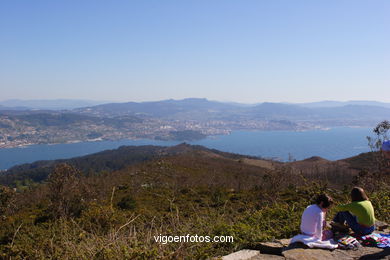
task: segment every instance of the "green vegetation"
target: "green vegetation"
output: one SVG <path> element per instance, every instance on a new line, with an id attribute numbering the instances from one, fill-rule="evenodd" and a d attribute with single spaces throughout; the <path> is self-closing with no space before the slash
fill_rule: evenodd
<path id="1" fill-rule="evenodd" d="M 11 259 L 156 259 L 201 259 L 225 254 L 251 245 L 256 242 L 290 237 L 298 233 L 301 214 L 306 206 L 312 203 L 313 196 L 323 192 L 331 194 L 337 203 L 348 202 L 350 188 L 357 184 L 366 189 L 376 211 L 376 218 L 390 222 L 390 185 L 389 176 L 382 168 L 385 162 L 374 167 L 362 167 L 358 159 L 350 159 L 353 163 L 342 167 L 321 169 L 316 159 L 262 167 L 261 160 L 223 153 L 182 144 L 163 153 L 159 156 L 153 155 L 147 160 L 141 160 L 114 170 L 89 173 L 80 171 L 70 164 L 57 164 L 51 171 L 50 175 L 39 183 L 24 182 L 22 187 L 14 189 L 2 186 L 0 190 L 0 215 L 2 222 L 0 229 L 0 258 Z M 234 243 L 169 243 L 165 245 L 155 242 L 154 237 L 160 235 L 206 235 L 211 236 L 228 235 L 234 237 Z M 363 161 L 369 158 L 382 158 L 378 153 L 374 156 L 365 156 Z M 335 213 L 332 209 L 327 216 L 331 218 Z M 355 170 L 347 171 L 352 165 Z"/>

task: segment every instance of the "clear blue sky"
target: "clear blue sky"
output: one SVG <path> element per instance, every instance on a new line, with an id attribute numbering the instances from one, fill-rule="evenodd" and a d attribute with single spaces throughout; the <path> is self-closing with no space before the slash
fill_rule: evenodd
<path id="1" fill-rule="evenodd" d="M 335 0 L 331 1 L 297 0 L 196 0 L 192 1 L 144 0 L 134 1 L 64 0 L 60 1 L 2 0 L 0 4 L 0 100 L 15 98 L 33 99 L 71 98 L 120 101 L 135 101 L 158 100 L 171 98 L 202 97 L 214 100 L 243 102 L 250 103 L 268 101 L 300 102 L 326 100 L 374 100 L 390 102 L 390 1 L 386 0 Z"/>

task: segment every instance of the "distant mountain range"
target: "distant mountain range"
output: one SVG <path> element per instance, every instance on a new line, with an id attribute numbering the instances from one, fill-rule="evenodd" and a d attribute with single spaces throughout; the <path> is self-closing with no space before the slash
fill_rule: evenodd
<path id="1" fill-rule="evenodd" d="M 337 101 L 322 101 L 318 102 L 304 103 L 297 104 L 306 107 L 324 108 L 327 107 L 339 107 L 348 105 L 352 105 L 371 106 L 376 106 L 390 108 L 390 103 L 381 102 L 375 101 L 343 101 L 345 102 Z"/>
<path id="2" fill-rule="evenodd" d="M 168 100 L 149 102 L 140 102 L 114 103 L 104 104 L 86 108 L 77 109 L 74 111 L 80 112 L 111 116 L 118 116 L 128 114 L 137 114 L 155 117 L 179 117 L 184 114 L 191 113 L 193 117 L 201 116 L 205 116 L 205 114 L 230 113 L 237 111 L 246 110 L 239 105 L 206 100 L 208 99 L 188 98 L 190 99 L 176 100 Z"/>
<path id="3" fill-rule="evenodd" d="M 146 113 L 150 112 L 150 109 L 163 108 L 162 115 L 164 110 L 175 109 L 178 111 L 195 109 L 215 109 L 244 108 L 254 107 L 271 102 L 269 102 L 250 104 L 235 102 L 227 102 L 211 101 L 204 98 L 186 98 L 188 99 L 177 100 L 171 99 L 158 101 L 113 103 L 108 101 L 84 100 L 71 99 L 33 100 L 9 99 L 11 100 L 0 101 L 0 110 L 10 109 L 13 110 L 29 110 L 33 109 L 48 110 L 67 110 L 97 106 L 96 109 L 105 110 L 113 110 L 122 108 L 125 106 L 128 112 L 135 110 L 141 113 Z M 325 101 L 302 103 L 287 103 L 281 102 L 272 104 L 279 104 L 296 105 L 308 108 L 319 108 L 340 107 L 349 105 L 370 106 L 374 106 L 390 108 L 390 103 L 374 101 L 356 100 L 350 101 Z"/>
<path id="4" fill-rule="evenodd" d="M 191 98 L 193 99 L 175 100 L 166 100 L 160 101 L 135 103 L 137 102 L 103 104 L 86 108 L 75 109 L 74 112 L 104 116 L 142 115 L 144 116 L 168 119 L 189 120 L 234 120 L 238 121 L 243 120 L 274 120 L 327 121 L 332 125 L 336 125 L 342 122 L 350 122 L 354 121 L 361 122 L 365 121 L 371 124 L 378 121 L 390 118 L 390 103 L 385 103 L 370 101 L 351 101 L 345 102 L 327 101 L 312 103 L 295 104 L 277 103 L 271 103 L 267 102 L 250 106 L 244 106 L 240 104 L 232 103 L 227 103 Z"/>
<path id="5" fill-rule="evenodd" d="M 128 116 L 134 117 L 173 121 L 197 121 L 201 122 L 210 121 L 221 121 L 240 124 L 247 121 L 283 121 L 289 125 L 292 123 L 306 122 L 327 127 L 336 126 L 371 126 L 379 122 L 390 118 L 390 103 L 386 103 L 373 101 L 348 101 L 344 102 L 334 101 L 327 101 L 308 103 L 295 104 L 285 103 L 272 103 L 268 102 L 251 105 L 213 101 L 202 98 L 190 98 L 181 100 L 167 100 L 148 102 L 136 102 L 93 104 L 100 102 L 96 101 L 70 100 L 35 100 L 31 101 L 13 100 L 0 102 L 0 113 L 5 114 L 5 113 L 12 114 L 50 113 L 50 108 L 57 109 L 68 107 L 67 111 L 60 111 L 57 113 L 71 113 L 102 118 L 108 118 Z M 37 111 L 38 108 L 47 110 L 44 111 Z"/>
<path id="6" fill-rule="evenodd" d="M 79 100 L 66 99 L 46 100 L 26 100 L 12 99 L 10 100 L 0 101 L 0 110 L 30 110 L 34 109 L 47 110 L 59 110 L 72 109 L 82 107 L 92 106 L 107 103 L 106 101 Z"/>

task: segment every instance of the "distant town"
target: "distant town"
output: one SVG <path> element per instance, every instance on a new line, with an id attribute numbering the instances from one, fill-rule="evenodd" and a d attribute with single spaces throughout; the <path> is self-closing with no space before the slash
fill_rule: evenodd
<path id="1" fill-rule="evenodd" d="M 3 115 L 0 119 L 0 148 L 8 148 L 21 147 L 36 144 L 49 144 L 68 143 L 92 141 L 112 140 L 135 139 L 146 139 L 187 141 L 198 140 L 208 136 L 219 135 L 226 135 L 235 130 L 288 130 L 301 131 L 315 128 L 310 125 L 304 125 L 288 124 L 288 122 L 264 121 L 253 121 L 233 122 L 213 120 L 208 122 L 186 121 L 169 121 L 154 119 L 145 120 L 141 122 L 129 123 L 121 127 L 108 124 L 93 122 L 88 120 L 82 121 L 65 126 L 32 125 L 20 120 L 8 117 Z"/>
<path id="2" fill-rule="evenodd" d="M 103 104 L 89 107 L 60 110 L 22 108 L 16 109 L 1 107 L 0 112 L 0 148 L 9 148 L 20 147 L 37 144 L 53 144 L 108 140 L 143 139 L 189 141 L 202 139 L 208 136 L 225 135 L 237 130 L 256 131 L 282 130 L 293 131 L 302 131 L 314 129 L 326 129 L 330 127 L 344 126 L 355 127 L 370 127 L 383 120 L 387 119 L 390 114 L 390 109 L 386 103 L 382 107 L 377 104 L 338 104 L 334 106 L 316 104 L 304 105 L 273 103 L 264 103 L 251 106 L 247 106 L 209 101 L 205 99 L 187 99 L 183 100 L 171 100 L 141 103 L 130 102 L 126 103 Z"/>

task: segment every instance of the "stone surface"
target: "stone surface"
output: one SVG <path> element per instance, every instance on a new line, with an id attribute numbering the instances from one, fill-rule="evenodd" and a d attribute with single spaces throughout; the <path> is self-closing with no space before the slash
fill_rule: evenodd
<path id="1" fill-rule="evenodd" d="M 265 254 L 261 254 L 255 257 L 250 259 L 251 260 L 284 260 L 285 258 L 285 257 L 277 255 Z"/>
<path id="2" fill-rule="evenodd" d="M 389 224 L 385 223 L 386 222 L 378 221 L 378 219 L 375 223 L 375 227 L 377 231 L 384 231 L 389 228 Z"/>
<path id="3" fill-rule="evenodd" d="M 244 249 L 222 257 L 222 258 L 219 259 L 226 260 L 274 260 L 283 260 L 286 258 L 285 257 L 277 255 L 267 254 L 261 254 L 259 250 L 254 250 Z"/>
<path id="4" fill-rule="evenodd" d="M 363 247 L 358 250 L 343 250 L 337 249 L 333 251 L 320 249 L 303 249 L 299 248 L 287 250 L 282 253 L 284 257 L 289 260 L 307 260 L 305 259 L 321 260 L 352 259 L 369 259 L 373 260 L 386 259 L 386 260 L 390 259 L 390 249 L 383 249 L 372 247 Z"/>
<path id="5" fill-rule="evenodd" d="M 390 260 L 390 248 L 383 249 L 375 247 L 361 247 L 357 250 L 344 250 L 338 249 L 331 251 L 332 250 L 316 249 L 311 249 L 301 243 L 289 244 L 291 239 L 283 239 L 279 240 L 276 240 L 272 242 L 259 242 L 248 246 L 250 249 L 239 251 L 221 258 L 227 260 L 248 260 L 277 259 L 300 260 L 334 260 L 338 259 L 353 260 Z M 377 221 L 376 224 L 377 233 L 389 233 L 389 225 L 386 223 Z"/>
<path id="6" fill-rule="evenodd" d="M 290 244 L 290 239 L 279 239 L 281 240 L 276 240 L 273 242 L 261 242 L 255 243 L 247 247 L 254 250 L 258 250 L 263 254 L 282 255 L 282 251 Z"/>
<path id="7" fill-rule="evenodd" d="M 260 255 L 260 251 L 256 250 L 244 249 L 230 254 L 222 257 L 222 260 L 249 260 L 256 259 L 253 257 L 259 257 Z"/>
<path id="8" fill-rule="evenodd" d="M 331 251 L 327 250 L 319 249 L 309 249 L 295 248 L 297 249 L 293 249 L 287 250 L 283 252 L 283 256 L 288 260 L 326 260 L 335 259 Z M 354 259 L 351 257 L 349 258 L 336 258 L 339 259 Z"/>
<path id="9" fill-rule="evenodd" d="M 334 251 L 334 252 L 336 256 L 340 256 L 347 255 L 353 257 L 353 259 L 373 259 L 371 260 L 378 259 L 386 259 L 386 260 L 390 259 L 390 248 L 384 249 L 379 248 L 375 247 L 363 247 L 358 250 L 355 251 L 351 250 L 342 250 L 338 249 Z"/>
<path id="10" fill-rule="evenodd" d="M 254 250 L 258 250 L 263 253 L 266 254 L 278 255 L 282 255 L 282 252 L 285 246 L 279 242 L 277 241 L 275 242 L 261 242 L 250 245 L 249 248 Z"/>
<path id="11" fill-rule="evenodd" d="M 287 247 L 288 245 L 289 247 L 291 239 L 281 239 L 276 241 L 282 244 L 282 245 Z"/>
<path id="12" fill-rule="evenodd" d="M 284 247 L 280 255 L 266 254 L 262 253 L 258 250 L 249 250 L 247 249 L 235 252 L 226 256 L 222 257 L 223 260 L 259 260 L 272 259 L 276 260 L 280 259 L 295 260 L 334 260 L 338 259 L 353 260 L 357 259 L 362 260 L 390 260 L 390 248 L 384 249 L 373 247 L 363 247 L 358 250 L 345 250 L 337 249 L 332 251 L 328 250 L 320 249 L 294 248 L 300 245 L 290 246 L 288 247 Z M 267 246 L 272 246 L 278 244 L 276 241 L 275 244 L 267 244 Z"/>

